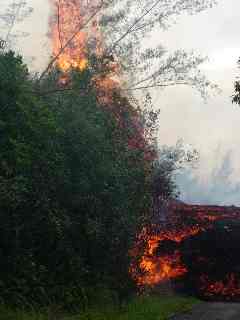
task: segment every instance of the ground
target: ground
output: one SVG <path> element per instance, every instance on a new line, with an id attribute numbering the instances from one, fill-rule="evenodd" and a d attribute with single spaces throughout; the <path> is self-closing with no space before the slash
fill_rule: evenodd
<path id="1" fill-rule="evenodd" d="M 210 303 L 205 302 L 207 303 L 201 303 L 194 306 L 191 312 L 187 313 L 177 316 L 172 317 L 168 320 L 240 320 L 240 303 Z"/>
<path id="2" fill-rule="evenodd" d="M 112 306 L 107 304 L 87 310 L 71 316 L 71 315 L 58 314 L 54 313 L 54 318 L 49 318 L 46 313 L 39 314 L 37 311 L 33 312 L 25 312 L 21 310 L 13 310 L 0 305 L 0 320 L 51 320 L 55 319 L 60 320 L 167 320 L 171 315 L 191 310 L 194 305 L 200 301 L 190 297 L 168 296 L 152 295 L 154 296 L 139 296 L 131 300 L 127 305 L 120 309 L 112 304 Z"/>

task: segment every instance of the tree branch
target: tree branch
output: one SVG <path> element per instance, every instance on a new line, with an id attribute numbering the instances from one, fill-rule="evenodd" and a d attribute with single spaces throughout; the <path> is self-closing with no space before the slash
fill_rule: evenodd
<path id="1" fill-rule="evenodd" d="M 48 72 L 53 65 L 58 59 L 64 51 L 69 45 L 76 37 L 79 33 L 82 30 L 88 25 L 95 16 L 99 13 L 102 8 L 104 3 L 103 0 L 101 0 L 101 3 L 97 10 L 90 16 L 84 24 L 79 24 L 76 31 L 73 34 L 66 43 L 59 51 L 55 57 L 51 60 L 47 67 L 42 73 L 40 76 L 38 81 L 40 82 L 43 78 Z"/>
<path id="2" fill-rule="evenodd" d="M 157 71 L 153 73 L 149 76 L 141 80 L 140 80 L 133 85 L 132 87 L 136 87 L 141 84 L 147 81 L 154 79 L 155 76 L 159 75 L 160 71 L 159 69 L 158 71 Z M 162 69 L 161 67 L 161 72 L 163 72 L 168 69 L 173 69 L 176 75 L 176 72 L 177 74 L 175 67 L 173 65 L 169 64 L 165 65 Z"/>
<path id="3" fill-rule="evenodd" d="M 133 23 L 121 37 L 114 43 L 110 49 L 110 53 L 114 50 L 119 43 L 120 42 L 129 34 L 135 30 L 133 28 L 146 16 L 163 0 L 157 0 L 157 2 L 155 2 L 153 6 L 149 9 Z"/>
<path id="4" fill-rule="evenodd" d="M 58 31 L 59 41 L 61 49 L 62 49 L 63 45 L 62 44 L 61 33 L 60 18 L 60 9 L 61 3 L 60 5 L 61 0 L 58 0 L 58 14 L 57 18 L 58 22 L 57 20 L 58 26 Z"/>
<path id="5" fill-rule="evenodd" d="M 126 91 L 131 91 L 140 90 L 152 88 L 159 87 L 166 87 L 178 85 L 189 85 L 189 83 L 187 82 L 174 82 L 172 83 L 160 84 L 146 85 L 148 86 L 135 87 L 124 89 Z"/>
<path id="6" fill-rule="evenodd" d="M 132 87 L 124 89 L 120 89 L 123 91 L 132 91 L 141 90 L 158 87 L 168 87 L 178 85 L 189 85 L 189 83 L 185 81 L 186 82 L 175 82 L 163 84 L 160 83 L 156 84 L 138 87 Z M 69 87 L 67 88 L 59 89 L 55 89 L 47 91 L 40 92 L 38 91 L 34 91 L 31 93 L 37 94 L 40 96 L 46 96 L 51 94 L 68 92 L 71 91 L 76 90 L 76 88 Z M 87 93 L 89 88 L 83 88 L 85 89 L 80 89 L 78 92 L 84 95 Z"/>
<path id="7" fill-rule="evenodd" d="M 7 43 L 9 39 L 10 35 L 15 24 L 18 16 L 20 12 L 20 11 L 24 5 L 24 2 L 21 1 L 16 4 L 17 6 L 17 10 L 14 12 L 13 12 L 11 21 L 10 22 L 8 30 L 5 38 L 5 42 Z M 13 4 L 14 6 L 14 3 Z"/>

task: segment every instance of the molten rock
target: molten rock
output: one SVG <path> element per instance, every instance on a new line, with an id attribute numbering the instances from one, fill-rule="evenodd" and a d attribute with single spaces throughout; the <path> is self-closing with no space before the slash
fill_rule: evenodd
<path id="1" fill-rule="evenodd" d="M 170 280 L 177 290 L 183 290 L 208 299 L 221 300 L 240 300 L 240 208 L 232 207 L 189 205 L 179 202 L 174 201 L 168 205 L 168 214 L 166 223 L 156 223 L 150 227 L 144 229 L 136 244 L 136 248 L 142 246 L 144 242 L 146 243 L 144 252 L 137 267 L 132 267 L 131 271 L 139 286 L 140 287 L 155 287 Z"/>

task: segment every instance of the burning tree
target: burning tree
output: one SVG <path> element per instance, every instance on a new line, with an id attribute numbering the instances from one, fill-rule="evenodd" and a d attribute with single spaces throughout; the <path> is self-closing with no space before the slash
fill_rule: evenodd
<path id="1" fill-rule="evenodd" d="M 109 61 L 113 59 L 117 62 L 117 70 L 121 72 L 122 86 L 128 91 L 158 87 L 165 87 L 180 84 L 193 86 L 205 96 L 208 88 L 212 86 L 197 68 L 206 59 L 196 56 L 192 53 L 188 54 L 182 51 L 177 51 L 172 55 L 167 57 L 166 51 L 161 45 L 156 48 L 144 48 L 143 41 L 154 29 L 158 27 L 163 29 L 169 27 L 171 22 L 180 14 L 185 13 L 194 14 L 213 6 L 215 0 L 190 1 L 186 0 L 180 2 L 176 0 L 166 1 L 159 0 L 150 5 L 145 1 L 140 2 L 134 1 L 130 2 L 122 1 L 85 1 L 81 0 L 75 1 L 53 0 L 52 3 L 55 11 L 51 21 L 51 38 L 53 42 L 53 58 L 39 79 L 43 78 L 56 61 L 66 70 L 70 65 L 75 66 L 80 63 L 79 67 L 83 68 L 86 63 L 86 55 L 95 53 L 99 57 Z"/>
<path id="2" fill-rule="evenodd" d="M 133 1 L 124 8 L 125 3 L 117 1 L 90 1 L 77 0 L 73 1 L 56 0 L 52 1 L 54 13 L 51 19 L 50 26 L 51 30 L 50 35 L 53 46 L 53 58 L 40 76 L 39 81 L 42 96 L 51 93 L 61 93 L 77 89 L 71 77 L 73 70 L 78 70 L 83 74 L 90 73 L 90 79 L 85 86 L 77 88 L 83 95 L 88 93 L 89 89 L 94 88 L 99 105 L 113 115 L 119 130 L 126 140 L 129 150 L 144 155 L 144 169 L 150 182 L 152 175 L 152 169 L 157 158 L 152 129 L 156 120 L 156 114 L 151 109 L 149 126 L 144 126 L 147 122 L 138 103 L 131 93 L 136 90 L 157 87 L 165 87 L 178 84 L 183 85 L 190 85 L 196 88 L 205 96 L 210 84 L 200 72 L 198 67 L 205 59 L 179 51 L 165 59 L 166 52 L 162 46 L 152 49 L 142 49 L 142 38 L 147 36 L 159 23 L 161 27 L 166 27 L 171 18 L 175 17 L 183 12 L 196 13 L 212 6 L 214 1 L 157 1 L 150 5 L 144 1 L 140 3 Z M 172 255 L 172 264 L 171 257 L 165 256 L 166 260 L 162 260 L 158 268 L 162 269 L 160 278 L 167 278 L 172 272 L 172 277 L 186 273 L 185 267 L 180 265 L 180 254 L 177 249 Z M 172 195 L 175 187 L 167 176 L 160 176 L 170 189 L 161 190 L 159 196 L 166 191 L 166 196 Z M 49 91 L 49 83 L 43 81 L 49 74 L 55 76 L 51 91 Z M 145 268 L 150 267 L 144 256 L 139 266 Z M 186 230 L 186 237 L 198 231 L 193 227 Z M 60 73 L 51 73 L 52 68 L 57 68 Z M 177 236 L 173 231 L 171 240 L 175 241 Z M 150 95 L 146 94 L 146 101 L 151 102 Z M 174 169 L 170 167 L 170 174 Z M 144 241 L 148 241 L 146 234 Z M 157 61 L 159 68 L 155 67 Z M 151 247 L 149 254 L 153 253 Z M 147 211 L 152 211 L 150 206 Z"/>
<path id="3" fill-rule="evenodd" d="M 165 53 L 163 47 L 140 51 L 141 35 L 147 36 L 156 24 L 165 25 L 169 19 L 183 12 L 195 13 L 209 7 L 212 1 L 208 0 L 196 1 L 159 1 L 150 5 L 145 1 L 127 2 L 129 9 L 125 10 L 120 1 L 52 0 L 54 13 L 50 22 L 53 56 L 47 67 L 36 81 L 31 79 L 20 58 L 11 53 L 1 55 L 0 68 L 6 71 L 6 66 L 11 65 L 9 77 L 0 77 L 0 88 L 7 88 L 0 98 L 4 106 L 9 100 L 12 112 L 2 108 L 1 129 L 6 140 L 1 140 L 0 146 L 3 157 L 0 190 L 1 203 L 0 212 L 5 219 L 6 231 L 0 240 L 4 249 L 1 253 L 3 258 L 6 247 L 6 238 L 11 244 L 11 250 L 3 268 L 2 295 L 5 300 L 9 299 L 9 286 L 16 295 L 18 305 L 20 300 L 17 294 L 22 278 L 27 285 L 23 294 L 38 302 L 45 299 L 46 291 L 55 299 L 74 304 L 75 290 L 81 294 L 86 287 L 103 283 L 117 290 L 122 296 L 129 292 L 134 280 L 139 284 L 149 283 L 186 274 L 186 269 L 182 262 L 178 244 L 187 237 L 198 232 L 199 228 L 184 225 L 181 235 L 173 226 L 177 218 L 173 215 L 172 228 L 167 234 L 161 229 L 158 234 L 150 235 L 148 227 L 153 212 L 152 183 L 154 165 L 157 160 L 157 151 L 154 143 L 157 116 L 148 93 L 145 98 L 145 111 L 132 93 L 133 90 L 181 84 L 188 84 L 198 88 L 203 95 L 210 83 L 199 73 L 198 66 L 204 59 L 180 51 L 162 61 Z M 172 250 L 153 263 L 152 259 L 159 242 L 172 241 Z M 142 271 L 161 270 L 157 276 L 137 274 L 133 264 L 129 268 L 132 251 Z M 139 251 L 134 248 L 136 233 L 143 244 L 148 243 Z M 169 187 L 165 189 L 168 197 L 172 187 L 169 179 L 162 175 Z M 66 286 L 70 292 L 71 302 L 66 300 Z M 11 82 L 12 78 L 17 79 L 13 90 Z M 160 62 L 158 69 L 152 62 L 156 60 Z M 15 131 L 20 127 L 20 133 Z"/>

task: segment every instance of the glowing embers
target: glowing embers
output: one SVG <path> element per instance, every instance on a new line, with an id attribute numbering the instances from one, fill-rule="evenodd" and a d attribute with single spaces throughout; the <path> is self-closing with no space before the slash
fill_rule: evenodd
<path id="1" fill-rule="evenodd" d="M 225 299 L 229 299 L 236 298 L 236 297 L 240 298 L 240 281 L 235 274 L 231 273 L 230 273 L 223 279 L 215 282 L 212 280 L 206 275 L 202 275 L 200 278 L 200 289 L 203 295 L 207 297 L 221 297 Z"/>

